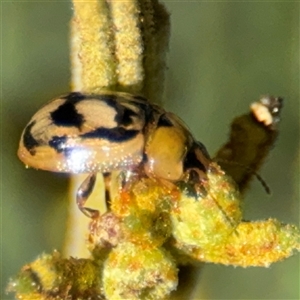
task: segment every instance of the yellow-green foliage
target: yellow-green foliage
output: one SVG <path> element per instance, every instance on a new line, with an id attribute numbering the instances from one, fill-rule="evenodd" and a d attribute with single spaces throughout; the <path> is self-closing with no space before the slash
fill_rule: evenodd
<path id="1" fill-rule="evenodd" d="M 101 294 L 101 287 L 100 283 L 101 279 L 101 268 L 94 260 L 86 259 L 77 259 L 73 258 L 63 259 L 59 253 L 55 251 L 50 255 L 44 254 L 39 257 L 33 262 L 24 266 L 15 279 L 11 280 L 7 291 L 16 291 L 16 295 L 18 299 L 33 300 L 42 300 L 65 299 L 71 294 L 73 299 L 87 299 L 90 297 Z"/>
<path id="2" fill-rule="evenodd" d="M 103 283 L 106 299 L 165 299 L 177 286 L 177 268 L 174 260 L 164 249 L 125 242 L 119 244 L 116 248 L 112 250 L 104 266 L 103 275 Z"/>
<path id="3" fill-rule="evenodd" d="M 34 262 L 24 267 L 16 279 L 10 283 L 10 290 L 16 292 L 18 299 L 65 299 L 70 296 L 74 299 L 86 299 L 90 297 L 99 297 L 105 299 L 166 299 L 177 286 L 177 267 L 183 263 L 210 262 L 244 267 L 253 266 L 268 266 L 293 254 L 294 250 L 300 250 L 300 238 L 299 231 L 295 226 L 282 224 L 274 219 L 250 222 L 242 221 L 241 196 L 233 180 L 223 172 L 217 164 L 212 162 L 207 173 L 208 181 L 204 183 L 206 192 L 201 197 L 191 193 L 187 187 L 180 188 L 175 185 L 163 183 L 153 178 L 143 177 L 131 182 L 116 195 L 111 204 L 112 211 L 91 222 L 89 244 L 92 255 L 90 259 L 63 259 L 56 251 L 51 255 L 43 255 Z"/>

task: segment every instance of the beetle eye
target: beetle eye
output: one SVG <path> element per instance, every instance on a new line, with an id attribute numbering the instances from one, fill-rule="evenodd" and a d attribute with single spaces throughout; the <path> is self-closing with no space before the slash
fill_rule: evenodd
<path id="1" fill-rule="evenodd" d="M 211 161 L 211 160 L 206 149 L 202 143 L 198 142 L 194 142 L 193 146 L 191 148 L 188 152 L 185 159 L 184 164 L 184 169 L 186 170 L 195 168 L 200 170 L 204 172 L 206 172 Z"/>

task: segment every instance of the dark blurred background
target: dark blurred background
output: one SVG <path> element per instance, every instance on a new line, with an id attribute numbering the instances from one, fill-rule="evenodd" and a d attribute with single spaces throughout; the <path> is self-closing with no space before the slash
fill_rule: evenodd
<path id="1" fill-rule="evenodd" d="M 245 200 L 245 218 L 253 220 L 273 217 L 287 223 L 299 224 L 299 28 L 299 2 L 238 2 L 164 1 L 171 14 L 172 25 L 164 104 L 167 109 L 176 113 L 187 122 L 196 137 L 204 143 L 212 155 L 225 142 L 232 118 L 247 111 L 249 104 L 263 94 L 281 95 L 286 99 L 282 116 L 281 133 L 276 145 L 260 173 L 272 189 L 272 197 L 267 196 L 259 182 L 253 181 Z M 2 287 L 6 285 L 9 277 L 17 273 L 24 264 L 33 260 L 43 252 L 51 252 L 54 248 L 61 249 L 66 218 L 68 183 L 66 176 L 26 169 L 16 156 L 19 139 L 25 125 L 40 106 L 54 97 L 69 90 L 69 65 L 68 26 L 72 11 L 70 2 L 42 2 L 2 2 L 2 38 L 1 149 L 2 163 L 1 167 L 2 235 L 1 242 L 2 264 Z M 299 299 L 299 254 L 287 260 L 274 264 L 269 269 L 257 268 L 245 269 L 206 264 L 198 273 L 199 278 L 193 289 L 191 299 Z M 3 293 L 1 299 L 13 299 Z"/>

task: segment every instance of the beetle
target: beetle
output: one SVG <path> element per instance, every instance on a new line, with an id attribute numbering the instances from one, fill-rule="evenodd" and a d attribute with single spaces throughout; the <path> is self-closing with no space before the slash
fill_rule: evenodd
<path id="1" fill-rule="evenodd" d="M 152 176 L 162 181 L 174 183 L 185 181 L 194 186 L 196 191 L 201 182 L 206 180 L 206 171 L 211 160 L 205 147 L 201 142 L 196 141 L 188 128 L 181 119 L 174 114 L 166 111 L 158 105 L 152 104 L 143 97 L 119 92 L 105 92 L 98 94 L 86 94 L 78 92 L 73 92 L 54 99 L 37 111 L 24 129 L 19 143 L 18 156 L 28 167 L 56 172 L 75 173 L 85 173 L 89 175 L 79 188 L 77 194 L 77 203 L 80 210 L 86 215 L 93 218 L 98 217 L 98 211 L 83 206 L 92 192 L 98 172 L 103 173 L 107 176 L 113 171 L 117 170 L 124 171 L 130 170 L 137 173 L 141 172 L 148 176 Z"/>

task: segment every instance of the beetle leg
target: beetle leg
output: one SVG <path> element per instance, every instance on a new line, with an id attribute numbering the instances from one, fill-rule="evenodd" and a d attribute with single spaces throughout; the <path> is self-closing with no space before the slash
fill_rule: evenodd
<path id="1" fill-rule="evenodd" d="M 205 187 L 205 183 L 207 182 L 207 177 L 205 173 L 205 172 L 196 168 L 190 168 L 185 171 L 185 173 L 183 179 L 183 181 L 189 185 L 190 189 L 190 191 L 195 198 L 197 199 L 200 197 L 204 197 L 208 194 Z"/>
<path id="2" fill-rule="evenodd" d="M 105 186 L 105 196 L 106 206 L 109 207 L 110 200 L 111 200 L 110 190 L 111 180 L 111 173 L 103 173 L 104 182 Z"/>
<path id="3" fill-rule="evenodd" d="M 184 168 L 183 181 L 189 185 L 190 185 L 192 193 L 194 194 L 196 199 L 199 197 L 205 197 L 207 193 L 205 186 L 208 179 L 206 174 L 211 160 L 204 146 L 199 142 L 194 142 L 191 148 L 188 152 L 185 158 L 184 163 Z"/>
<path id="4" fill-rule="evenodd" d="M 96 180 L 96 173 L 92 173 L 86 178 L 80 186 L 77 191 L 76 197 L 76 201 L 79 209 L 88 217 L 94 219 L 95 219 L 99 216 L 99 212 L 100 211 L 85 207 L 84 206 L 87 200 L 93 191 Z"/>

